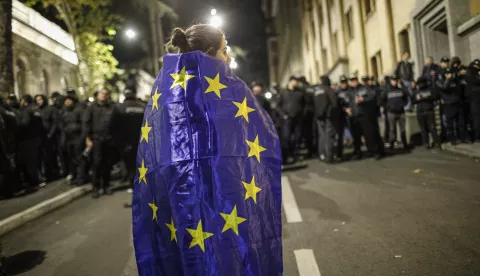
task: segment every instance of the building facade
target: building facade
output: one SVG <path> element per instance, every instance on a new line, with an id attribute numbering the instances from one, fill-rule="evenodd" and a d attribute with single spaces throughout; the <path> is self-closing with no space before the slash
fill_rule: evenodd
<path id="1" fill-rule="evenodd" d="M 420 72 L 425 58 L 430 55 L 437 61 L 443 56 L 459 56 L 465 64 L 480 56 L 480 1 L 476 0 L 330 0 L 298 0 L 292 1 L 273 0 L 264 2 L 264 10 L 272 18 L 277 29 L 270 37 L 268 43 L 270 60 L 285 60 L 286 64 L 270 62 L 271 78 L 285 84 L 286 68 L 294 68 L 299 71 L 294 73 L 305 75 L 310 82 L 317 83 L 320 75 L 329 75 L 333 81 L 337 81 L 339 76 L 343 74 L 372 75 L 378 78 L 391 73 L 404 52 L 409 52 L 415 64 L 416 75 Z M 301 56 L 289 60 L 283 56 L 300 48 Z M 278 11 L 289 9 L 288 5 L 298 7 L 288 13 L 282 13 Z M 278 41 L 273 48 L 270 41 Z M 300 37 L 290 35 L 299 33 Z"/>
<path id="2" fill-rule="evenodd" d="M 58 26 L 43 17 L 37 12 L 16 0 L 13 0 L 13 18 L 12 22 L 13 42 L 13 54 L 15 89 L 15 93 L 18 97 L 24 94 L 40 94 L 49 95 L 54 91 L 63 92 L 69 87 L 77 88 L 77 70 L 78 60 L 75 50 L 74 42 L 72 37 Z"/>

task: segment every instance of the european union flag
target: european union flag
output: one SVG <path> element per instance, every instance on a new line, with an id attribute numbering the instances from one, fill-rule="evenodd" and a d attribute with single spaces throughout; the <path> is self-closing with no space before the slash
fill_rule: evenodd
<path id="1" fill-rule="evenodd" d="M 269 116 L 257 102 L 246 84 L 234 75 L 226 63 L 197 51 L 179 55 L 168 55 L 164 57 L 164 67 L 156 79 L 151 98 L 145 113 L 137 159 L 138 172 L 134 187 L 133 212 L 133 233 L 139 275 L 162 275 L 235 276 L 239 275 L 264 276 L 282 275 L 281 198 L 281 157 L 279 141 L 275 128 Z"/>

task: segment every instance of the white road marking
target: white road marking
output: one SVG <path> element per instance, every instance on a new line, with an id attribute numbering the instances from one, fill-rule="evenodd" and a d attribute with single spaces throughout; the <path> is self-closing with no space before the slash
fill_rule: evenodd
<path id="1" fill-rule="evenodd" d="M 294 252 L 296 260 L 299 273 L 299 276 L 321 276 L 321 274 L 316 261 L 313 250 L 311 249 L 302 249 L 300 250 L 295 250 Z"/>
<path id="2" fill-rule="evenodd" d="M 295 223 L 302 222 L 303 220 L 301 215 L 294 195 L 289 181 L 287 176 L 282 176 L 282 196 L 283 206 L 287 222 L 290 223 Z"/>

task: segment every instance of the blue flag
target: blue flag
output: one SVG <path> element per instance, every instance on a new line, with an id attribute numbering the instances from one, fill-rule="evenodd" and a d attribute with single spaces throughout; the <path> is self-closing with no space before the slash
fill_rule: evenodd
<path id="1" fill-rule="evenodd" d="M 279 141 L 275 128 L 269 116 L 258 103 L 246 84 L 235 76 L 226 63 L 197 51 L 179 55 L 165 55 L 164 65 L 155 82 L 150 100 L 145 112 L 137 158 L 138 172 L 134 185 L 133 208 L 133 235 L 139 276 L 180 276 L 184 275 L 217 276 L 271 276 L 282 275 L 283 269 L 282 255 L 281 190 L 281 157 Z"/>

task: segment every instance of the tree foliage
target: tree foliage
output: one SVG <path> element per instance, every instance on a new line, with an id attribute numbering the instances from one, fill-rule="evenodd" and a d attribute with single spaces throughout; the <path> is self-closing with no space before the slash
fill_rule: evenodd
<path id="1" fill-rule="evenodd" d="M 92 93 L 106 82 L 105 80 L 111 78 L 117 70 L 118 61 L 112 56 L 113 46 L 104 42 L 115 35 L 115 26 L 121 21 L 120 17 L 109 12 L 110 0 L 27 0 L 26 4 L 31 6 L 39 3 L 46 7 L 54 7 L 58 14 L 58 18 L 62 20 L 67 27 L 68 31 L 73 37 L 79 62 L 78 78 L 80 86 L 88 93 Z"/>

